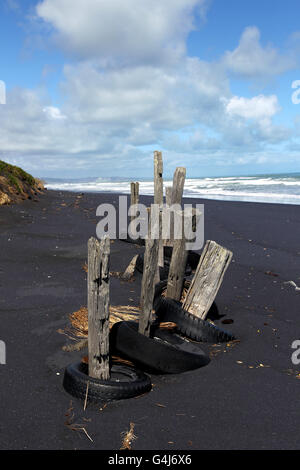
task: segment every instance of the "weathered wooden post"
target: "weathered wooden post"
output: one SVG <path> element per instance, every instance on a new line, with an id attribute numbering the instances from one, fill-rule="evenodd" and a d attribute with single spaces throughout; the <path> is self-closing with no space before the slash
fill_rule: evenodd
<path id="1" fill-rule="evenodd" d="M 173 184 L 172 188 L 170 187 L 166 187 L 166 204 L 170 206 L 178 203 L 181 207 L 186 174 L 186 168 L 182 167 L 177 167 L 174 173 L 173 180 Z M 164 246 L 173 246 L 174 242 L 174 215 L 172 212 L 170 215 L 170 238 L 163 241 Z"/>
<path id="2" fill-rule="evenodd" d="M 110 247 L 110 238 L 106 235 L 99 241 L 92 237 L 88 240 L 88 344 L 89 366 L 89 375 L 94 378 L 105 380 L 110 379 L 109 360 L 109 269 Z"/>
<path id="3" fill-rule="evenodd" d="M 204 248 L 195 274 L 183 304 L 183 308 L 201 319 L 205 319 L 210 308 L 216 296 L 222 282 L 223 278 L 232 258 L 232 252 L 212 241 L 207 241 Z"/>
<path id="4" fill-rule="evenodd" d="M 179 211 L 182 218 L 182 235 L 180 239 L 174 239 L 173 244 L 173 249 L 168 278 L 166 296 L 175 300 L 179 301 L 181 297 L 182 289 L 184 280 L 186 263 L 187 263 L 188 252 L 185 247 L 186 242 L 184 226 L 186 222 L 184 215 L 184 211 Z"/>
<path id="5" fill-rule="evenodd" d="M 131 205 L 134 205 L 139 203 L 139 182 L 131 182 Z M 135 219 L 135 216 L 131 216 L 131 221 Z"/>
<path id="6" fill-rule="evenodd" d="M 166 186 L 165 189 L 165 195 L 166 201 L 166 205 L 171 206 L 172 202 L 172 187 L 170 186 Z"/>
<path id="7" fill-rule="evenodd" d="M 141 304 L 141 312 L 139 320 L 139 333 L 149 337 L 150 333 L 151 320 L 153 305 L 154 293 L 158 264 L 159 240 L 151 237 L 151 230 L 149 227 L 148 234 L 148 238 L 145 239 L 145 245 L 144 264 L 142 282 L 140 306 Z M 156 224 L 152 226 L 153 231 L 157 230 L 157 220 L 155 220 Z"/>
<path id="8" fill-rule="evenodd" d="M 186 168 L 182 167 L 177 167 L 174 173 L 173 180 L 172 192 L 172 196 L 171 200 L 172 204 L 181 204 L 182 200 L 184 186 L 185 182 L 186 174 Z"/>
<path id="9" fill-rule="evenodd" d="M 155 151 L 154 154 L 154 204 L 158 204 L 161 210 L 163 206 L 163 165 L 162 152 Z M 159 273 L 159 266 L 164 267 L 164 260 L 163 245 L 161 237 L 161 232 L 162 224 L 161 215 L 160 213 L 159 230 L 159 243 L 158 266 L 158 270 L 156 276 L 158 282 L 160 280 Z"/>

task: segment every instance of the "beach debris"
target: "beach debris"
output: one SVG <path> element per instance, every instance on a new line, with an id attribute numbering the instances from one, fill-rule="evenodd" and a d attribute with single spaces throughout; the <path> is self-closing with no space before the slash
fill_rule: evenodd
<path id="1" fill-rule="evenodd" d="M 121 445 L 120 450 L 131 450 L 131 446 L 133 441 L 137 439 L 137 437 L 134 433 L 135 423 L 131 422 L 130 421 L 130 426 L 129 430 L 126 431 L 121 433 L 121 435 L 123 438 L 122 443 L 122 447 Z"/>
<path id="2" fill-rule="evenodd" d="M 124 280 L 129 280 L 132 278 L 136 268 L 137 258 L 138 260 L 138 255 L 135 255 L 132 259 L 125 271 L 120 277 Z"/>
<path id="3" fill-rule="evenodd" d="M 300 287 L 298 287 L 294 281 L 287 281 L 283 283 L 285 284 L 289 284 L 295 288 L 295 291 L 300 291 Z"/>
<path id="4" fill-rule="evenodd" d="M 64 351 L 69 352 L 79 351 L 83 349 L 88 346 L 88 343 L 87 339 L 85 339 L 83 340 L 78 341 L 74 344 L 66 345 L 65 344 L 62 348 Z"/>
<path id="5" fill-rule="evenodd" d="M 89 379 L 87 382 L 86 393 L 84 403 L 84 411 L 86 410 L 88 395 L 89 383 Z"/>
<path id="6" fill-rule="evenodd" d="M 139 307 L 129 305 L 111 306 L 109 308 L 110 315 L 109 320 L 109 324 L 110 328 L 116 323 L 122 321 L 137 321 L 140 313 Z M 69 331 L 73 334 L 78 337 L 87 338 L 88 334 L 88 309 L 85 307 L 81 307 L 79 310 L 69 315 L 69 317 L 73 330 Z"/>
<path id="7" fill-rule="evenodd" d="M 280 276 L 279 275 L 271 271 L 265 271 L 265 274 L 268 275 L 276 277 Z"/>
<path id="8" fill-rule="evenodd" d="M 82 266 L 82 269 L 86 272 L 88 272 L 88 266 L 86 261 Z"/>
<path id="9" fill-rule="evenodd" d="M 208 240 L 206 243 L 202 253 L 193 279 L 190 286 L 183 304 L 183 309 L 188 311 L 199 318 L 205 319 L 221 285 L 225 273 L 229 265 L 233 255 L 231 251 L 219 245 L 214 241 Z"/>
<path id="10" fill-rule="evenodd" d="M 223 321 L 222 319 L 222 324 L 230 324 L 234 323 L 234 320 L 232 319 L 224 319 Z"/>
<path id="11" fill-rule="evenodd" d="M 88 433 L 83 423 L 74 423 L 75 414 L 74 413 L 73 403 L 71 399 L 69 407 L 65 414 L 66 419 L 64 424 L 70 429 L 73 431 L 79 431 L 83 432 L 90 441 L 93 442 L 93 440 L 89 434 Z M 82 419 L 85 421 L 91 421 L 84 418 Z"/>

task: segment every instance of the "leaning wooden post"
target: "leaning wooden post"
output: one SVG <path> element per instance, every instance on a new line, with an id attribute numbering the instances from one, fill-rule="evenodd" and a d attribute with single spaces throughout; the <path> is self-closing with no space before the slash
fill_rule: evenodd
<path id="1" fill-rule="evenodd" d="M 163 165 L 162 152 L 155 151 L 154 154 L 154 204 L 158 204 L 161 210 L 163 206 Z M 160 232 L 159 240 L 160 238 L 159 245 L 158 266 L 164 266 L 164 261 L 163 244 L 161 238 L 161 229 L 162 225 L 161 216 L 160 217 L 160 229 L 159 234 Z M 159 276 L 159 270 L 158 272 L 158 278 Z"/>
<path id="2" fill-rule="evenodd" d="M 88 240 L 88 344 L 89 366 L 89 376 L 107 381 L 110 377 L 109 362 L 109 269 L 110 247 L 110 238 L 106 235 L 99 241 L 92 237 Z"/>
<path id="3" fill-rule="evenodd" d="M 131 182 L 131 205 L 134 205 L 139 203 L 139 182 Z M 135 219 L 135 216 L 131 216 L 131 221 Z"/>
<path id="4" fill-rule="evenodd" d="M 183 308 L 201 319 L 205 319 L 210 308 L 216 296 L 222 282 L 223 278 L 232 258 L 232 252 L 212 241 L 207 241 L 199 261 L 197 269 L 183 304 Z"/>
<path id="5" fill-rule="evenodd" d="M 158 262 L 159 240 L 152 238 L 149 229 L 148 234 L 148 238 L 145 239 L 145 246 L 144 263 L 141 292 L 141 312 L 139 320 L 139 333 L 149 337 L 150 333 L 151 320 L 153 305 L 154 293 Z"/>

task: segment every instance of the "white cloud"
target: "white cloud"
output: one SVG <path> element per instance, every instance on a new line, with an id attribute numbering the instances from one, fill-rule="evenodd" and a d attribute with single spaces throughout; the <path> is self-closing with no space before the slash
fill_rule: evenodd
<path id="1" fill-rule="evenodd" d="M 280 111 L 278 100 L 276 95 L 265 96 L 261 94 L 252 98 L 246 98 L 242 97 L 234 96 L 226 103 L 226 111 L 229 116 L 236 116 L 241 117 L 247 119 L 254 119 L 258 120 L 269 119 L 273 116 Z"/>
<path id="2" fill-rule="evenodd" d="M 272 65 L 278 55 L 277 51 L 260 46 L 258 29 L 245 32 L 237 49 L 218 62 L 207 62 L 195 57 L 187 57 L 185 47 L 187 34 L 194 28 L 194 8 L 205 9 L 209 2 L 202 0 L 129 0 L 125 2 L 120 0 L 44 0 L 36 7 L 39 17 L 54 27 L 57 43 L 80 59 L 64 66 L 64 78 L 60 88 L 64 103 L 56 107 L 43 90 L 10 89 L 6 106 L 0 107 L 0 153 L 29 163 L 25 167 L 41 174 L 77 171 L 84 176 L 94 174 L 94 168 L 101 168 L 101 174 L 144 173 L 153 171 L 150 152 L 144 150 L 145 146 L 164 149 L 166 171 L 169 164 L 185 164 L 195 168 L 201 163 L 231 164 L 239 158 L 246 161 L 250 153 L 258 158 L 264 146 L 285 140 L 290 136 L 286 128 L 274 125 L 273 118 L 281 110 L 276 95 L 260 95 L 250 98 L 232 96 L 227 72 L 229 68 L 254 76 L 254 64 L 245 66 L 247 47 L 253 46 L 257 55 L 256 73 L 263 74 L 262 61 Z"/>
<path id="3" fill-rule="evenodd" d="M 84 59 L 97 58 L 103 61 L 121 60 L 126 63 L 131 62 L 146 63 L 172 59 L 173 55 L 180 56 L 184 53 L 186 36 L 194 27 L 194 9 L 198 8 L 201 12 L 208 0 L 108 0 L 44 0 L 36 7 L 37 15 L 44 21 L 51 24 L 57 34 L 56 38 L 61 47 Z"/>
<path id="4" fill-rule="evenodd" d="M 66 119 L 66 116 L 62 114 L 59 108 L 51 106 L 47 106 L 43 108 L 43 112 L 47 115 L 48 118 L 53 119 Z"/>
<path id="5" fill-rule="evenodd" d="M 223 62 L 227 69 L 240 76 L 249 79 L 265 79 L 269 77 L 278 75 L 296 66 L 296 61 L 292 55 L 282 55 L 276 48 L 269 44 L 264 47 L 260 44 L 260 32 L 258 28 L 254 26 L 250 26 L 245 29 L 242 35 L 238 46 L 235 50 L 226 52 L 223 58 Z"/>

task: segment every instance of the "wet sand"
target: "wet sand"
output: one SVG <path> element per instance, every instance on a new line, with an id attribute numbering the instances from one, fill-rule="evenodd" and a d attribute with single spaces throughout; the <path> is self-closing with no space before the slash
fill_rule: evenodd
<path id="1" fill-rule="evenodd" d="M 240 339 L 240 344 L 204 347 L 211 356 L 211 363 L 206 367 L 179 375 L 152 375 L 153 391 L 143 397 L 112 403 L 103 409 L 90 405 L 84 412 L 82 403 L 68 395 L 62 388 L 64 366 L 79 359 L 85 352 L 66 352 L 61 349 L 70 339 L 56 331 L 69 325 L 68 315 L 86 304 L 86 274 L 81 267 L 87 259 L 87 239 L 95 235 L 96 207 L 103 202 L 118 202 L 118 194 L 85 194 L 81 197 L 74 193 L 50 191 L 39 197 L 39 202 L 25 201 L 19 205 L 0 207 L 0 340 L 5 341 L 7 350 L 7 365 L 0 365 L 0 449 L 120 449 L 122 440 L 121 433 L 129 429 L 130 422 L 135 423 L 133 449 L 171 450 L 218 449 L 299 449 L 299 407 L 300 365 L 293 365 L 291 343 L 300 336 L 300 293 L 284 282 L 292 280 L 300 285 L 300 212 L 298 206 L 288 205 L 192 200 L 184 201 L 205 203 L 205 239 L 212 239 L 233 251 L 234 256 L 216 300 L 221 316 L 215 323 L 232 332 Z M 137 274 L 133 283 L 127 283 L 111 277 L 111 304 L 139 305 L 141 275 Z M 111 271 L 123 271 L 136 253 L 143 252 L 143 248 L 116 240 L 111 246 Z M 74 422 L 83 424 L 93 442 L 82 432 L 72 430 L 64 423 L 72 401 Z M 234 320 L 232 324 L 221 324 L 228 319 Z"/>

